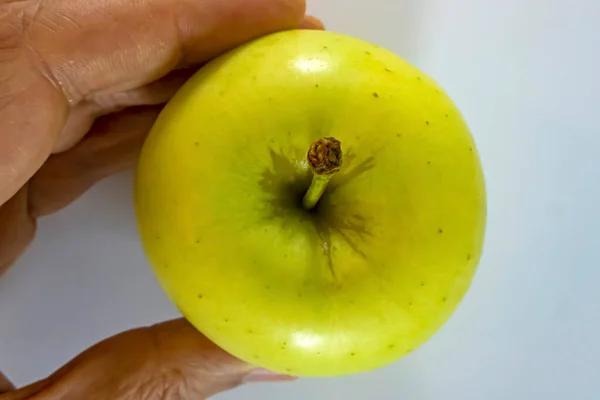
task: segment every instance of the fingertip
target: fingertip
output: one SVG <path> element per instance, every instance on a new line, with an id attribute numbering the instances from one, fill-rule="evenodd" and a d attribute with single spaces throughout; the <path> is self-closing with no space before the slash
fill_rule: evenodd
<path id="1" fill-rule="evenodd" d="M 298 378 L 294 376 L 276 373 L 266 369 L 258 368 L 251 371 L 244 376 L 243 381 L 245 383 L 268 382 L 285 382 L 294 381 L 298 379 Z"/>
<path id="2" fill-rule="evenodd" d="M 321 20 L 316 17 L 308 15 L 304 17 L 304 18 L 300 25 L 300 29 L 322 30 L 326 29 L 325 28 L 324 24 Z"/>

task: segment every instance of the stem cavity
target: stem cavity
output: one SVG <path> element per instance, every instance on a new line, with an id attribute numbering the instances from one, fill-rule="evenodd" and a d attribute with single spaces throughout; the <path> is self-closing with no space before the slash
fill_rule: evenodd
<path id="1" fill-rule="evenodd" d="M 342 155 L 341 142 L 332 137 L 328 137 L 319 139 L 311 145 L 307 153 L 307 160 L 314 174 L 311 185 L 303 198 L 303 206 L 306 210 L 310 210 L 314 208 L 323 194 L 331 178 L 340 170 L 342 163 Z"/>

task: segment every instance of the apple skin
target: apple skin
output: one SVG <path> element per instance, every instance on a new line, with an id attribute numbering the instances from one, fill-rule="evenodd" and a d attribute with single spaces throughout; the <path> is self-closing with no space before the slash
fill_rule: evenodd
<path id="1" fill-rule="evenodd" d="M 450 317 L 469 288 L 482 252 L 486 217 L 485 185 L 480 160 L 470 131 L 453 102 L 431 78 L 387 50 L 354 38 L 330 32 L 295 30 L 265 36 L 233 50 L 205 66 L 186 83 L 161 113 L 142 150 L 136 178 L 136 210 L 143 248 L 162 287 L 185 317 L 216 344 L 244 361 L 275 371 L 300 376 L 334 376 L 368 371 L 395 362 L 428 340 Z M 305 154 L 313 141 L 329 135 L 341 141 L 344 154 L 342 170 L 333 177 L 317 208 L 308 213 L 299 204 L 312 179 Z"/>

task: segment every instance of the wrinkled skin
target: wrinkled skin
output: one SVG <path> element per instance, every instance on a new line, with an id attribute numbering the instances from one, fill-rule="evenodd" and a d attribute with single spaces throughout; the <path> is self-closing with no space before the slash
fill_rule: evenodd
<path id="1" fill-rule="evenodd" d="M 19 390 L 0 395 L 1 400 L 21 400 L 25 399 L 46 400 L 79 400 L 83 399 L 98 400 L 152 400 L 156 399 L 187 400 L 203 399 L 246 382 L 288 380 L 293 378 L 271 374 L 266 371 L 256 370 L 222 351 L 195 330 L 187 321 L 180 319 L 159 324 L 149 328 L 141 328 L 125 332 L 108 339 L 90 348 L 49 377 Z"/>
<path id="2" fill-rule="evenodd" d="M 133 167 L 144 138 L 162 106 L 199 66 L 225 51 L 253 38 L 276 31 L 294 28 L 322 29 L 321 22 L 305 15 L 304 0 L 218 0 L 0 0 L 0 275 L 8 269 L 33 240 L 37 218 L 61 210 L 101 178 Z M 49 377 L 17 390 L 0 373 L 0 400 L 34 399 L 89 400 L 203 399 L 246 382 L 288 380 L 293 378 L 255 369 L 222 351 L 181 318 L 149 327 L 131 330 L 112 337 L 85 351 Z"/>

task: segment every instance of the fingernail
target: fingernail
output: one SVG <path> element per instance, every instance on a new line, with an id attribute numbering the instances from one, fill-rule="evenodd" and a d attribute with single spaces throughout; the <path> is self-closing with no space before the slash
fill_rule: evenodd
<path id="1" fill-rule="evenodd" d="M 288 375 L 280 374 L 264 369 L 255 369 L 246 374 L 243 380 L 245 382 L 276 382 L 293 381 L 298 378 L 293 376 Z"/>

